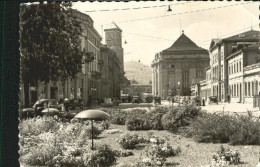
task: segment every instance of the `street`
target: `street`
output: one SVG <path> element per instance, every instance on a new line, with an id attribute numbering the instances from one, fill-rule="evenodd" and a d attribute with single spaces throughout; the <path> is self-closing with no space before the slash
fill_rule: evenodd
<path id="1" fill-rule="evenodd" d="M 221 112 L 223 111 L 227 113 L 232 113 L 245 114 L 249 113 L 246 111 L 251 111 L 253 116 L 260 116 L 260 112 L 259 108 L 254 108 L 253 109 L 252 104 L 232 103 L 220 103 L 218 104 L 208 104 L 205 106 L 199 106 L 203 109 L 201 110 L 204 110 L 211 113 L 216 112 Z M 139 103 L 141 104 L 133 103 L 135 104 L 129 103 L 120 103 L 119 106 L 114 106 L 110 108 L 119 109 L 129 109 L 134 108 L 145 109 L 150 110 L 154 108 L 155 106 L 153 103 L 148 103 L 150 104 L 144 103 Z M 164 99 L 161 103 L 161 105 L 156 104 L 156 106 L 168 106 L 172 104 L 165 100 Z M 75 112 L 77 113 L 84 110 L 89 109 L 87 108 L 81 109 L 77 108 L 76 110 L 69 111 L 71 112 Z M 90 108 L 100 109 L 104 107 L 100 106 L 94 106 Z M 178 103 L 175 103 L 172 105 L 176 106 L 178 106 Z"/>

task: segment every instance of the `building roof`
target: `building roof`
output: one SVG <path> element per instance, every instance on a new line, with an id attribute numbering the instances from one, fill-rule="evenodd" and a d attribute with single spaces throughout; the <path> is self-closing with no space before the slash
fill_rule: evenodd
<path id="1" fill-rule="evenodd" d="M 167 52 L 184 51 L 206 51 L 207 53 L 207 50 L 202 48 L 198 46 L 189 38 L 184 34 L 184 31 L 179 38 L 174 42 L 172 46 L 167 49 L 163 50 L 163 52 Z"/>
<path id="2" fill-rule="evenodd" d="M 222 39 L 225 41 L 238 41 L 253 40 L 259 40 L 260 38 L 260 31 L 252 30 L 251 30 L 244 32 L 227 38 Z"/>
<path id="3" fill-rule="evenodd" d="M 105 30 L 112 29 L 117 29 L 121 31 L 122 31 L 117 25 L 115 22 L 112 22 L 112 23 L 106 26 L 105 29 Z"/>
<path id="4" fill-rule="evenodd" d="M 259 41 L 260 39 L 260 31 L 252 30 L 250 30 L 239 34 L 233 35 L 233 36 L 221 39 L 212 39 L 210 46 L 210 49 L 214 48 L 216 45 L 226 41 L 230 42 L 234 41 L 235 42 L 241 42 L 239 41 L 244 42 L 248 41 L 250 42 Z"/>

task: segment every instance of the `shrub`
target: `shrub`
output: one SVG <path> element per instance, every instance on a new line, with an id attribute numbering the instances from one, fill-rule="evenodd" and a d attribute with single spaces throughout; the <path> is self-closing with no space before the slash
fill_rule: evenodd
<path id="1" fill-rule="evenodd" d="M 122 148 L 127 149 L 134 149 L 136 145 L 142 142 L 143 140 L 143 138 L 139 138 L 141 137 L 137 134 L 135 133 L 127 133 L 123 135 L 121 135 L 121 136 L 118 140 L 119 143 Z"/>
<path id="2" fill-rule="evenodd" d="M 167 143 L 163 143 L 165 144 L 157 144 L 150 146 L 146 147 L 145 152 L 145 156 L 143 160 L 143 163 L 148 166 L 163 166 L 170 163 L 167 163 L 167 158 L 171 156 L 174 156 L 180 153 L 181 151 L 180 147 L 178 147 L 175 149 L 171 148 L 173 147 Z"/>
<path id="3" fill-rule="evenodd" d="M 169 111 L 162 116 L 161 120 L 164 131 L 165 130 L 175 131 L 177 128 L 177 123 L 175 118 L 178 111 L 178 108 L 174 107 L 169 108 Z"/>
<path id="4" fill-rule="evenodd" d="M 56 140 L 55 134 L 49 133 L 44 133 L 40 135 L 37 141 L 38 141 L 38 145 L 35 145 L 29 148 L 30 149 L 25 152 L 20 154 L 23 155 L 20 160 L 25 163 L 29 165 L 36 166 L 45 166 L 56 156 L 57 156 L 62 153 L 63 147 L 57 139 Z"/>
<path id="5" fill-rule="evenodd" d="M 84 161 L 86 166 L 96 167 L 100 166 L 101 167 L 107 167 L 111 166 L 116 162 L 117 158 L 117 151 L 112 150 L 110 146 L 106 145 L 102 145 L 97 148 L 97 150 L 93 151 L 90 152 L 84 155 Z"/>
<path id="6" fill-rule="evenodd" d="M 28 136 L 29 135 L 37 135 L 44 132 L 55 131 L 57 131 L 59 127 L 61 124 L 62 123 L 57 121 L 52 117 L 47 117 L 43 116 L 45 117 L 38 117 L 30 119 L 24 120 L 21 121 L 19 125 L 20 135 Z"/>
<path id="7" fill-rule="evenodd" d="M 146 119 L 147 115 L 146 114 L 146 110 L 139 109 L 135 109 L 130 111 L 129 110 L 126 122 L 126 126 L 128 130 L 132 131 L 133 130 L 149 130 L 150 128 L 147 123 Z"/>
<path id="8" fill-rule="evenodd" d="M 258 135 L 259 131 L 260 123 L 259 119 L 251 116 L 241 115 L 227 115 L 223 113 L 215 114 L 203 113 L 203 115 L 195 120 L 194 121 L 191 126 L 191 133 L 194 139 L 199 142 L 218 142 L 222 143 L 229 142 L 233 145 L 242 144 L 246 145 L 255 144 L 259 144 L 259 137 Z"/>
<path id="9" fill-rule="evenodd" d="M 240 155 L 238 151 L 237 150 L 233 151 L 235 150 L 226 149 L 221 145 L 218 151 L 217 150 L 217 154 L 213 155 L 212 165 L 210 166 L 214 167 L 223 166 L 227 166 L 231 164 L 232 164 L 236 165 L 240 163 Z"/>
<path id="10" fill-rule="evenodd" d="M 125 125 L 127 116 L 127 111 L 122 110 L 118 110 L 112 113 L 111 114 L 111 123 L 121 125 Z"/>
<path id="11" fill-rule="evenodd" d="M 146 114 L 146 118 L 147 124 L 149 128 L 149 129 L 158 130 L 163 130 L 162 120 L 161 119 L 163 115 L 169 111 L 169 107 L 156 107 L 155 109 L 150 112 L 147 112 Z"/>
<path id="12" fill-rule="evenodd" d="M 242 115 L 238 115 L 238 114 L 232 117 L 233 119 L 231 129 L 233 133 L 229 136 L 230 144 L 235 145 L 259 145 L 259 132 L 260 122 L 259 118 L 257 118 L 252 116 Z"/>

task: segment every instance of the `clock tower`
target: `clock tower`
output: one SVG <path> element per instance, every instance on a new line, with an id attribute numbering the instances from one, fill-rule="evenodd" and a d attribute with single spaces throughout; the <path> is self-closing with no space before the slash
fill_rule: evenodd
<path id="1" fill-rule="evenodd" d="M 114 50 L 119 60 L 120 64 L 120 72 L 124 73 L 124 58 L 122 44 L 122 30 L 113 22 L 109 27 L 104 30 L 105 32 L 105 38 L 106 44 L 110 49 Z"/>

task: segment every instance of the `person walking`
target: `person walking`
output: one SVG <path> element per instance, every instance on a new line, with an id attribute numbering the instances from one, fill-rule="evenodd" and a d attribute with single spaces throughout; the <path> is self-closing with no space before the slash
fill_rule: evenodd
<path id="1" fill-rule="evenodd" d="M 68 98 L 65 98 L 64 101 L 64 107 L 66 112 L 68 113 L 69 112 L 69 108 L 70 102 Z"/>
<path id="2" fill-rule="evenodd" d="M 172 103 L 172 107 L 173 106 L 175 101 L 174 102 L 174 97 L 172 97 L 171 99 Z"/>

